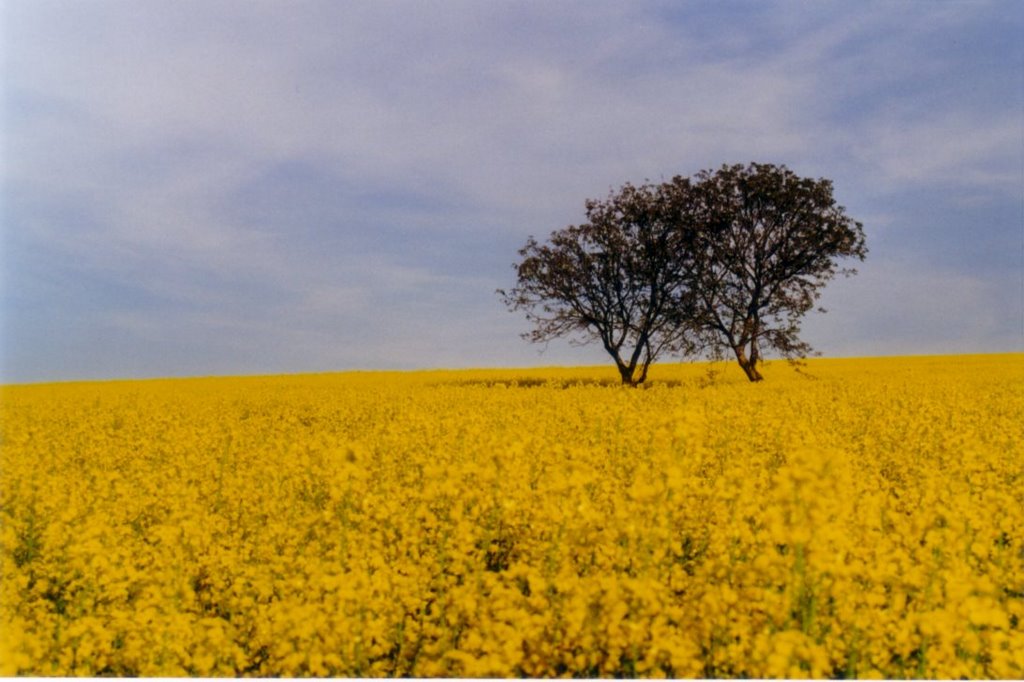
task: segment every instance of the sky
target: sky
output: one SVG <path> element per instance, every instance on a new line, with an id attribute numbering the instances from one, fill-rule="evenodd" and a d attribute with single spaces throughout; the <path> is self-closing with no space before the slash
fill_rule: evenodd
<path id="1" fill-rule="evenodd" d="M 1024 3 L 932 0 L 916 2 L 544 2 L 127 1 L 0 0 L 0 382 L 398 369 L 601 364 L 608 360 L 599 346 L 577 347 L 562 339 L 540 347 L 519 337 L 530 328 L 522 314 L 508 311 L 494 291 L 514 285 L 513 265 L 526 239 L 585 221 L 584 202 L 622 187 L 750 161 L 783 164 L 801 176 L 832 179 L 836 201 L 864 225 L 869 253 L 857 276 L 830 282 L 821 301 L 829 312 L 806 317 L 803 337 L 826 357 L 1024 351 Z"/>

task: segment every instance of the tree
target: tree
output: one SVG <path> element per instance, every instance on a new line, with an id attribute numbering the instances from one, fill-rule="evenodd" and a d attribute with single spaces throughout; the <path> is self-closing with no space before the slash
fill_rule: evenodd
<path id="1" fill-rule="evenodd" d="M 688 192 L 672 192 L 673 187 L 646 185 L 638 187 L 628 184 L 604 201 L 588 200 L 585 205 L 588 222 L 553 232 L 543 245 L 531 236 L 519 253 L 523 260 L 516 265 L 517 285 L 509 291 L 498 290 L 509 309 L 524 311 L 535 329 L 522 335 L 533 342 L 545 342 L 560 336 L 575 335 L 584 343 L 599 340 L 616 364 L 623 384 L 635 386 L 645 381 L 650 364 L 661 354 L 689 349 L 686 326 L 680 324 L 680 317 L 687 308 L 684 284 L 692 251 L 684 245 L 686 232 L 678 217 L 692 215 L 694 210 L 679 206 L 677 201 L 691 197 Z M 683 179 L 677 185 L 688 186 Z"/>
<path id="2" fill-rule="evenodd" d="M 823 286 L 837 274 L 854 275 L 855 269 L 838 269 L 838 258 L 864 258 L 867 252 L 862 224 L 847 217 L 844 207 L 835 204 L 831 180 L 800 178 L 784 166 L 757 163 L 721 167 L 717 172 L 703 171 L 692 181 L 677 177 L 670 183 L 695 194 L 692 203 L 700 214 L 692 218 L 700 227 L 685 246 L 693 251 L 683 258 L 690 263 L 688 290 L 694 297 L 689 313 L 696 316 L 706 342 L 718 352 L 731 350 L 751 382 L 763 380 L 758 367 L 766 350 L 773 349 L 790 360 L 805 357 L 812 348 L 799 338 L 801 317 L 813 307 Z"/>

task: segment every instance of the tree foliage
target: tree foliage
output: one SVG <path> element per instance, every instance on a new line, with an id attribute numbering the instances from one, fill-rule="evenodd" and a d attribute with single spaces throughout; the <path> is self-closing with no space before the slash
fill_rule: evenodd
<path id="1" fill-rule="evenodd" d="M 598 340 L 613 359 L 624 383 L 634 385 L 644 382 L 650 364 L 662 354 L 686 349 L 686 328 L 677 323 L 678 312 L 686 305 L 682 295 L 684 277 L 690 268 L 679 219 L 671 219 L 673 196 L 666 187 L 626 185 L 603 201 L 589 200 L 585 203 L 588 222 L 553 232 L 543 245 L 531 236 L 519 253 L 523 260 L 516 265 L 517 285 L 509 291 L 498 291 L 512 310 L 522 310 L 535 327 L 523 337 L 537 343 L 568 335 L 582 343 Z"/>
<path id="2" fill-rule="evenodd" d="M 499 292 L 510 309 L 524 311 L 534 328 L 523 336 L 537 343 L 568 335 L 582 342 L 598 340 L 615 362 L 623 382 L 634 386 L 645 381 L 649 365 L 662 354 L 692 354 L 702 349 L 716 356 L 731 351 L 751 382 L 763 379 L 758 368 L 766 352 L 774 351 L 791 360 L 806 356 L 812 348 L 799 337 L 801 318 L 816 304 L 821 288 L 837 274 L 851 274 L 855 271 L 838 268 L 838 258 L 865 258 L 866 250 L 862 225 L 848 217 L 834 199 L 830 180 L 801 178 L 783 166 L 752 164 L 702 171 L 692 179 L 679 176 L 659 185 L 626 186 L 603 201 L 586 201 L 587 223 L 553 232 L 543 245 L 531 236 L 520 252 L 515 288 Z"/>
<path id="3" fill-rule="evenodd" d="M 731 350 L 751 382 L 763 379 L 757 367 L 768 349 L 790 359 L 805 357 L 813 349 L 799 337 L 801 318 L 814 307 L 824 285 L 838 274 L 855 274 L 855 269 L 838 269 L 838 258 L 864 259 L 867 252 L 862 224 L 851 219 L 834 199 L 831 180 L 800 178 L 784 166 L 754 164 L 725 166 L 716 172 L 702 171 L 693 182 L 675 179 L 699 193 L 700 229 L 693 232 L 690 280 L 701 330 L 713 348 Z"/>

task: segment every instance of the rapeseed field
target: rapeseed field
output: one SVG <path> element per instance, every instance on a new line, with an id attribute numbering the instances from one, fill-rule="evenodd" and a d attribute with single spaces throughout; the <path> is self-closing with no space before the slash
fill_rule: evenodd
<path id="1" fill-rule="evenodd" d="M 735 366 L 665 365 L 654 367 L 648 388 L 628 389 L 609 368 L 344 374 L 7 386 L 0 393 L 0 568 L 0 675 L 272 676 L 496 676 L 1024 678 L 1024 355 L 810 361 L 800 374 L 783 363 L 767 364 L 765 383 L 751 385 Z"/>

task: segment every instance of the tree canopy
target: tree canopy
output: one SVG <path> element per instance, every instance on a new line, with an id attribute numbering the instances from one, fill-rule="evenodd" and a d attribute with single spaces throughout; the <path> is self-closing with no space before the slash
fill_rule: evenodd
<path id="1" fill-rule="evenodd" d="M 809 344 L 799 338 L 801 318 L 814 307 L 824 285 L 837 274 L 852 275 L 856 270 L 838 268 L 838 258 L 864 259 L 867 252 L 862 224 L 851 219 L 834 199 L 831 180 L 800 178 L 784 166 L 752 164 L 724 166 L 716 172 L 701 171 L 694 182 L 679 181 L 698 192 L 701 209 L 700 228 L 693 233 L 690 279 L 700 331 L 713 348 L 731 350 L 751 382 L 762 380 L 758 367 L 765 350 L 772 350 L 789 359 L 805 358 L 812 350 Z"/>
<path id="2" fill-rule="evenodd" d="M 837 274 L 851 274 L 855 271 L 838 268 L 838 258 L 864 258 L 867 251 L 861 223 L 851 220 L 834 200 L 831 180 L 800 178 L 784 166 L 752 163 L 702 171 L 691 179 L 679 176 L 660 184 L 626 185 L 603 201 L 586 201 L 587 223 L 555 231 L 543 245 L 531 236 L 520 252 L 515 288 L 499 292 L 510 309 L 524 311 L 534 329 L 523 336 L 537 343 L 568 335 L 580 342 L 599 340 L 617 365 L 623 383 L 636 385 L 645 381 L 650 364 L 663 354 L 733 353 L 751 382 L 763 379 L 758 367 L 768 350 L 790 359 L 805 357 L 812 349 L 799 336 L 801 319 L 816 303 L 822 287 Z"/>
<path id="3" fill-rule="evenodd" d="M 615 362 L 623 383 L 635 385 L 645 381 L 650 364 L 663 353 L 686 350 L 686 329 L 677 322 L 678 312 L 686 305 L 681 293 L 685 290 L 684 279 L 690 267 L 680 225 L 669 206 L 675 199 L 669 188 L 649 185 L 637 187 L 629 184 L 603 201 L 589 200 L 585 203 L 588 222 L 553 232 L 543 245 L 531 236 L 519 253 L 522 259 L 516 266 L 517 285 L 509 291 L 498 291 L 512 310 L 523 310 L 535 328 L 523 336 L 538 343 L 562 336 L 571 335 L 579 342 L 599 341 Z"/>

